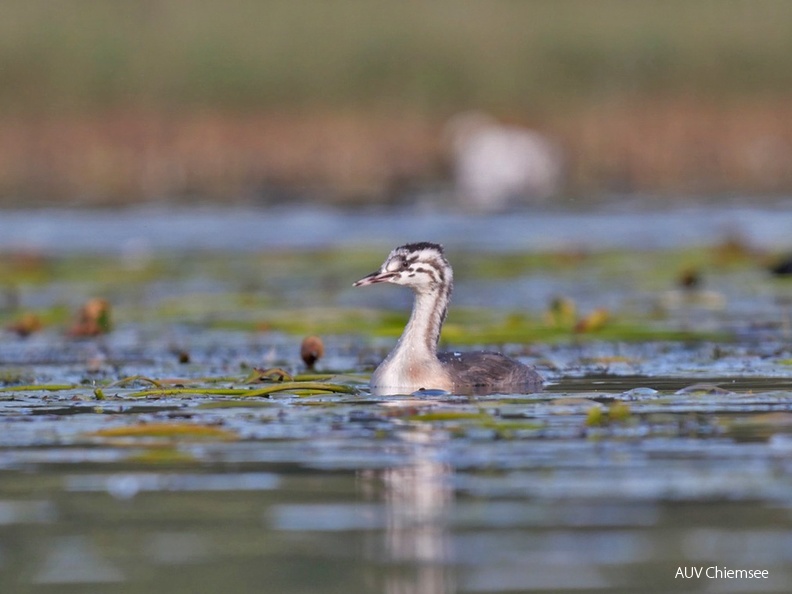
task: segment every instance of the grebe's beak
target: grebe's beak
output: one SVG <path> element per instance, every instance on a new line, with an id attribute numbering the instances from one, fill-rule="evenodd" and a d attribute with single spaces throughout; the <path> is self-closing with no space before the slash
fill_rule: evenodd
<path id="1" fill-rule="evenodd" d="M 364 277 L 353 284 L 353 287 L 359 287 L 389 281 L 396 276 L 396 273 L 384 272 L 378 270 Z"/>

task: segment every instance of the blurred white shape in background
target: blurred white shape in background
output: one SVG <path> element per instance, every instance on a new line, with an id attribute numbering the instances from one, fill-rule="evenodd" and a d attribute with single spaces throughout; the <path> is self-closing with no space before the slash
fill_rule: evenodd
<path id="1" fill-rule="evenodd" d="M 489 114 L 479 111 L 471 111 L 458 114 L 451 118 L 445 128 L 451 144 L 454 169 L 454 178 L 456 199 L 462 204 L 475 210 L 486 211 L 499 210 L 516 203 L 535 202 L 545 200 L 559 192 L 562 186 L 563 158 L 561 149 L 554 142 L 538 132 L 518 126 L 501 124 Z"/>

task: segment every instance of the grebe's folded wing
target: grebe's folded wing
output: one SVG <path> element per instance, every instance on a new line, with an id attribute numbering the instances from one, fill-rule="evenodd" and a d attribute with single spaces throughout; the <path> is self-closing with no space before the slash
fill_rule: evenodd
<path id="1" fill-rule="evenodd" d="M 536 370 L 500 353 L 484 351 L 475 352 L 441 352 L 436 355 L 449 372 L 456 386 L 486 387 L 500 389 L 518 389 L 525 392 L 540 391 L 543 384 L 543 380 Z"/>

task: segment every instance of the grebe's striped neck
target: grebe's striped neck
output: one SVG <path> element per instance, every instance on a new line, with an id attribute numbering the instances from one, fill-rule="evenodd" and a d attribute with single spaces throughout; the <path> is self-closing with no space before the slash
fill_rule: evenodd
<path id="1" fill-rule="evenodd" d="M 442 271 L 442 282 L 438 281 L 426 290 L 416 290 L 412 313 L 398 344 L 396 349 L 405 348 L 413 350 L 424 347 L 428 353 L 435 354 L 439 340 L 443 324 L 446 318 L 453 286 L 453 281 L 450 267 L 446 270 Z M 431 272 L 426 273 L 439 278 L 441 273 L 433 268 Z M 429 264 L 423 263 L 423 268 L 430 268 Z"/>
<path id="2" fill-rule="evenodd" d="M 424 350 L 428 353 L 435 354 L 443 324 L 445 320 L 453 287 L 453 271 L 444 254 L 442 246 L 427 242 L 402 245 L 393 250 L 384 264 L 384 269 L 394 271 L 394 281 L 414 289 L 415 297 L 412 313 L 397 347 L 413 350 Z"/>

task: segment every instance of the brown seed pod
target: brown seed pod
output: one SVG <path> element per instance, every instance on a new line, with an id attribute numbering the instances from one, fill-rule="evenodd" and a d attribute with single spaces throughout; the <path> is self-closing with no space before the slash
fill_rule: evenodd
<path id="1" fill-rule="evenodd" d="M 301 358 L 309 369 L 313 369 L 315 364 L 324 354 L 324 350 L 323 341 L 317 336 L 308 336 L 302 341 L 300 349 Z"/>

